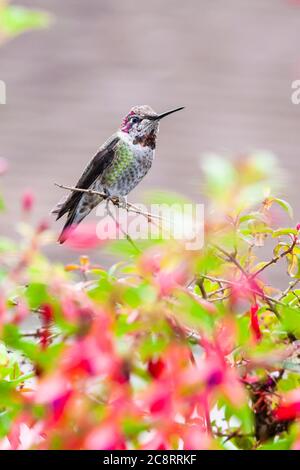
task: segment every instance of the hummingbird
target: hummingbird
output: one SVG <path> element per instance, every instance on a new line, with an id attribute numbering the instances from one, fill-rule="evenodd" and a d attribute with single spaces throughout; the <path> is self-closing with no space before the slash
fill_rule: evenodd
<path id="1" fill-rule="evenodd" d="M 158 115 L 149 105 L 141 105 L 133 107 L 123 120 L 119 130 L 108 139 L 100 148 L 98 152 L 88 164 L 77 183 L 76 188 L 93 190 L 105 194 L 107 198 L 117 197 L 124 205 L 127 196 L 139 183 L 151 168 L 155 154 L 156 142 L 161 119 L 185 108 L 179 107 Z M 68 237 L 69 230 L 75 228 L 104 198 L 99 195 L 73 191 L 69 196 L 58 203 L 51 212 L 57 215 L 56 221 L 67 213 L 67 219 L 58 240 L 62 245 Z"/>

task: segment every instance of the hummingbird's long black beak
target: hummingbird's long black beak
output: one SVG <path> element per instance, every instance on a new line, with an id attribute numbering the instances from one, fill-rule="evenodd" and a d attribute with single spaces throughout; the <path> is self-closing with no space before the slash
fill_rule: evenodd
<path id="1" fill-rule="evenodd" d="M 163 113 L 157 116 L 151 117 L 151 119 L 156 120 L 160 120 L 165 117 L 171 114 L 181 110 L 185 108 L 183 107 L 180 107 L 173 109 L 169 111 Z"/>

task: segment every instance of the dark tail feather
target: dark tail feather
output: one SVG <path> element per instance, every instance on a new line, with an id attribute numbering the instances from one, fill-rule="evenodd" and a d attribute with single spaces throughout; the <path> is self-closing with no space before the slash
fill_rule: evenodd
<path id="1" fill-rule="evenodd" d="M 68 218 L 58 239 L 58 243 L 62 244 L 66 241 L 70 234 L 91 211 L 103 199 L 84 199 L 82 202 L 82 199 L 75 203 L 75 207 L 66 210 L 66 205 L 61 206 L 63 207 L 58 206 L 57 210 L 55 212 L 59 219 L 67 210 L 68 214 Z"/>
<path id="2" fill-rule="evenodd" d="M 68 218 L 66 222 L 60 235 L 59 234 L 58 242 L 61 244 L 63 244 L 67 239 L 70 233 L 70 231 L 74 228 L 75 230 L 74 221 L 76 213 L 76 209 L 69 213 Z"/>
<path id="3" fill-rule="evenodd" d="M 59 237 L 58 240 L 59 243 L 62 244 L 67 240 L 71 232 L 71 231 L 75 230 L 82 220 L 87 216 L 90 211 L 80 211 L 78 210 L 78 206 L 76 206 L 73 210 L 69 212 L 67 220 Z"/>
<path id="4" fill-rule="evenodd" d="M 51 210 L 51 214 L 57 215 L 56 216 L 56 220 L 57 220 L 63 216 L 66 211 L 67 213 L 68 209 L 66 207 L 66 202 L 68 201 L 68 197 L 65 197 L 57 203 L 55 207 Z"/>

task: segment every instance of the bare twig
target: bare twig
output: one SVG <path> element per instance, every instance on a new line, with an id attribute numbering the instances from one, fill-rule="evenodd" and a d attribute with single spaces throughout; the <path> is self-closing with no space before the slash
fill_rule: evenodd
<path id="1" fill-rule="evenodd" d="M 117 227 L 123 234 L 128 241 L 133 247 L 136 251 L 137 253 L 141 253 L 141 252 L 140 248 L 136 245 L 131 237 L 122 227 L 122 226 L 117 220 L 112 212 L 109 207 L 109 205 L 107 205 L 106 209 L 111 218 L 113 219 L 116 224 Z"/>
<path id="2" fill-rule="evenodd" d="M 263 271 L 267 268 L 273 264 L 277 263 L 278 261 L 292 252 L 294 248 L 297 243 L 298 239 L 296 236 L 294 236 L 293 241 L 289 248 L 279 255 L 278 255 L 274 257 L 268 262 L 259 269 L 254 273 L 250 275 L 250 279 L 252 279 L 254 278 Z"/>
<path id="3" fill-rule="evenodd" d="M 109 196 L 108 194 L 90 189 L 85 189 L 72 187 L 55 183 L 57 187 L 68 190 L 74 192 L 78 192 L 101 196 L 105 200 L 109 200 L 115 205 L 121 208 L 124 208 L 127 212 L 131 212 L 146 217 L 150 221 L 152 219 L 163 220 L 161 216 L 142 211 L 141 209 L 136 206 L 132 204 L 127 202 L 126 202 L 125 206 L 121 205 L 119 197 L 113 196 Z"/>
<path id="4" fill-rule="evenodd" d="M 203 278 L 196 279 L 196 284 L 199 288 L 201 292 L 203 298 L 206 299 L 207 299 L 207 294 L 204 287 L 204 278 L 202 277 Z"/>
<path id="5" fill-rule="evenodd" d="M 289 294 L 293 289 L 300 281 L 300 279 L 298 278 L 296 279 L 292 282 L 291 282 L 289 286 L 282 294 L 279 299 L 280 300 L 281 300 Z"/>
<path id="6" fill-rule="evenodd" d="M 262 298 L 271 302 L 273 302 L 280 305 L 284 306 L 286 305 L 279 301 L 281 300 L 273 299 L 275 298 L 269 296 L 250 287 L 244 286 L 246 290 Z M 199 276 L 217 283 L 223 283 L 228 285 L 229 286 L 234 287 L 238 286 L 238 283 L 234 281 L 226 280 L 227 279 L 218 278 L 202 274 Z M 222 289 L 220 290 L 225 290 L 226 288 Z"/>
<path id="7" fill-rule="evenodd" d="M 223 254 L 228 260 L 229 261 L 236 265 L 236 266 L 243 274 L 246 278 L 248 278 L 248 274 L 241 265 L 236 258 L 236 257 L 229 253 L 221 247 L 219 245 L 213 244 L 212 245 L 212 246 Z"/>
<path id="8" fill-rule="evenodd" d="M 234 438 L 241 438 L 250 437 L 254 437 L 254 434 L 249 433 L 249 434 L 240 433 L 242 432 L 240 430 L 236 430 L 226 433 L 227 432 L 214 431 L 213 434 L 218 437 L 226 438 L 225 441 L 226 442 Z"/>

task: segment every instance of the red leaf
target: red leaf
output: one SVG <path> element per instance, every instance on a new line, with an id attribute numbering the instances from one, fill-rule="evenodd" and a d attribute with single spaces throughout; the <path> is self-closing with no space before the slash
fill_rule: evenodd
<path id="1" fill-rule="evenodd" d="M 285 394 L 283 398 L 283 402 L 278 406 L 274 413 L 277 419 L 282 420 L 294 419 L 300 416 L 300 389 L 298 388 Z"/>
<path id="2" fill-rule="evenodd" d="M 300 402 L 295 402 L 297 403 L 285 404 L 281 405 L 276 409 L 274 413 L 276 418 L 279 420 L 284 420 L 295 419 L 295 418 L 300 416 Z"/>
<path id="3" fill-rule="evenodd" d="M 257 313 L 259 308 L 257 304 L 256 304 L 252 306 L 251 305 L 250 314 L 250 322 L 252 331 L 256 340 L 256 341 L 260 341 L 262 337 L 262 334 L 260 329 L 258 317 Z"/>
<path id="4" fill-rule="evenodd" d="M 65 408 L 69 400 L 72 395 L 72 391 L 70 390 L 63 395 L 59 397 L 52 402 L 52 406 L 53 418 L 54 422 L 57 422 L 63 414 L 65 410 Z"/>
<path id="5" fill-rule="evenodd" d="M 49 324 L 53 318 L 53 311 L 52 306 L 48 304 L 44 304 L 43 306 L 42 304 L 41 311 L 42 320 L 44 324 L 45 325 L 49 325 Z"/>
<path id="6" fill-rule="evenodd" d="M 156 379 L 160 377 L 163 372 L 165 368 L 165 365 L 163 361 L 159 358 L 160 359 L 154 360 L 154 359 L 149 361 L 148 364 L 147 369 L 148 367 L 148 371 L 152 377 Z"/>

